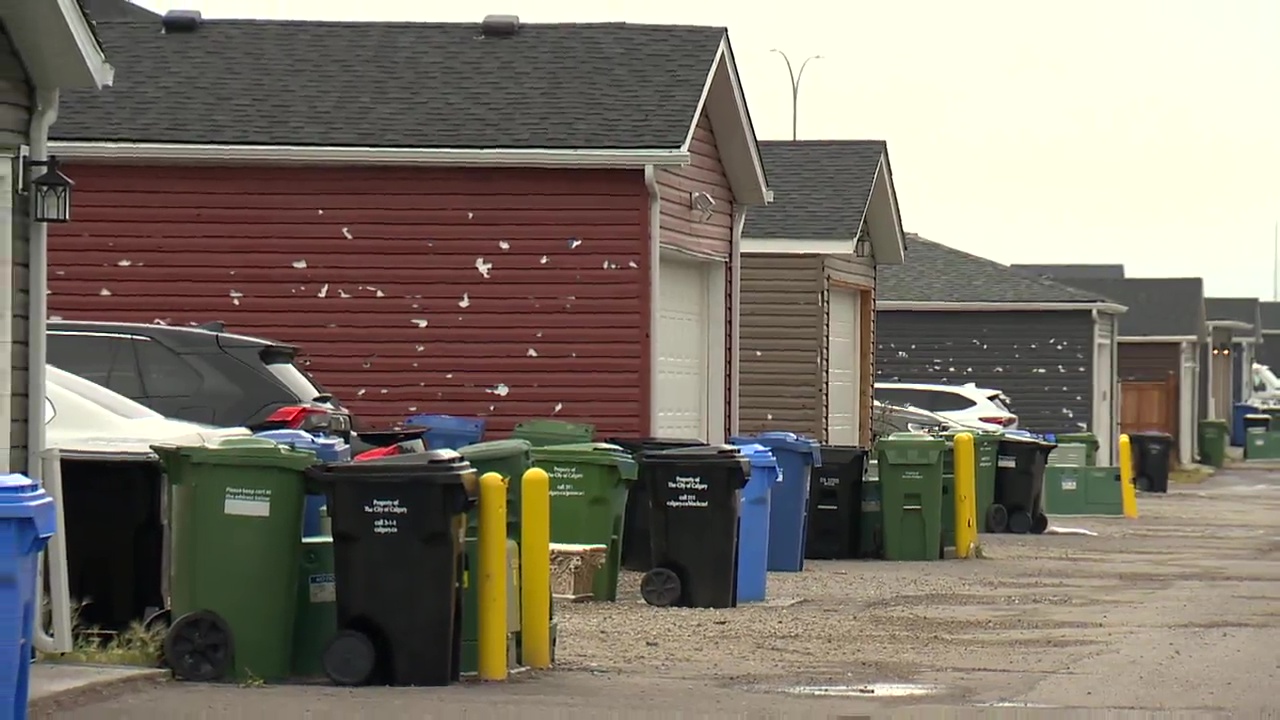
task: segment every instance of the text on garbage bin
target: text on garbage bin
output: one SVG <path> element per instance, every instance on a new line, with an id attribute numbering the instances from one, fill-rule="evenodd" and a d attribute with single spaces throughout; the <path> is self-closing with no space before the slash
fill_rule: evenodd
<path id="1" fill-rule="evenodd" d="M 406 514 L 409 510 L 402 506 L 400 499 L 374 499 L 363 507 L 365 513 L 376 516 L 373 525 L 374 534 L 389 534 L 398 533 L 398 523 L 394 516 Z"/>
<path id="2" fill-rule="evenodd" d="M 707 507 L 709 504 L 707 500 L 698 496 L 707 490 L 708 486 L 701 477 L 690 477 L 676 476 L 667 482 L 667 487 L 680 493 L 667 500 L 666 505 L 673 508 L 688 507 Z"/>
<path id="3" fill-rule="evenodd" d="M 584 475 L 579 468 L 571 466 L 552 466 L 549 470 L 549 476 L 553 484 L 549 492 L 550 496 L 571 497 L 584 496 L 585 492 L 579 489 L 576 482 L 584 479 Z"/>
<path id="4" fill-rule="evenodd" d="M 272 491 L 266 488 L 227 487 L 224 493 L 224 514 L 232 516 L 253 517 L 269 517 Z"/>

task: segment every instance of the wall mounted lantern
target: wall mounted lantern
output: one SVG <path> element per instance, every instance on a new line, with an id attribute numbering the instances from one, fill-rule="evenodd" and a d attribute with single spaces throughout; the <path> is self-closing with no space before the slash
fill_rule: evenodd
<path id="1" fill-rule="evenodd" d="M 44 168 L 45 172 L 30 181 L 32 202 L 32 217 L 36 222 L 47 223 L 65 223 L 70 221 L 71 197 L 74 182 L 60 171 L 60 163 L 56 157 L 51 156 L 46 160 L 27 161 L 28 168 Z M 33 174 L 28 171 L 28 178 Z"/>
<path id="2" fill-rule="evenodd" d="M 1213 347 L 1213 354 L 1218 355 L 1229 356 L 1231 353 L 1231 344 L 1220 344 Z"/>

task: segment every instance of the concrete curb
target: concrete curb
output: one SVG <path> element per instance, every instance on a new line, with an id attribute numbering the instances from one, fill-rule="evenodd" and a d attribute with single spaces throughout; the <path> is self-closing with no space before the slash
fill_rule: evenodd
<path id="1" fill-rule="evenodd" d="M 47 717 L 56 711 L 100 701 L 130 692 L 150 687 L 167 681 L 171 675 L 170 671 L 162 669 L 137 668 L 135 672 L 94 678 L 66 687 L 49 691 L 31 699 L 28 704 L 28 713 L 30 718 Z"/>

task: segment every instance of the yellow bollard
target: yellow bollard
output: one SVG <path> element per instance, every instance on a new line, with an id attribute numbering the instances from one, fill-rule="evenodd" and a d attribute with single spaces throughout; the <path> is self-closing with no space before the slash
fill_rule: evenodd
<path id="1" fill-rule="evenodd" d="M 549 476 L 545 470 L 535 467 L 526 471 L 522 477 L 521 498 L 521 621 L 523 664 L 533 669 L 549 668 L 552 664 L 550 621 L 551 604 L 550 533 L 550 509 Z"/>
<path id="2" fill-rule="evenodd" d="M 1121 434 L 1118 441 L 1119 462 L 1122 497 L 1122 505 L 1123 513 L 1126 518 L 1138 518 L 1138 512 L 1134 479 L 1134 463 L 1130 437 L 1126 434 Z"/>
<path id="3" fill-rule="evenodd" d="M 507 560 L 507 482 L 499 473 L 489 472 L 480 478 L 477 587 L 478 609 L 478 673 L 481 680 L 496 681 L 506 680 L 508 675 Z"/>
<path id="4" fill-rule="evenodd" d="M 969 433 L 959 433 L 953 437 L 953 449 L 955 524 L 955 539 L 956 557 L 962 559 L 972 557 L 977 541 L 976 495 L 976 458 L 973 435 Z"/>

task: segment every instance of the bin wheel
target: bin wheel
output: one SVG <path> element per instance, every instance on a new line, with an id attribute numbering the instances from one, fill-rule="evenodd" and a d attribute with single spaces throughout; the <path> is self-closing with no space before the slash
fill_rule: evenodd
<path id="1" fill-rule="evenodd" d="M 986 511 L 985 523 L 986 531 L 992 533 L 1004 533 L 1008 528 L 1009 513 L 1006 507 L 1000 504 L 991 504 Z"/>
<path id="2" fill-rule="evenodd" d="M 197 610 L 181 616 L 169 628 L 163 644 L 164 658 L 176 678 L 188 681 L 209 682 L 222 679 L 231 673 L 234 656 L 234 645 L 232 632 L 225 620 L 216 613 L 208 610 Z"/>
<path id="3" fill-rule="evenodd" d="M 167 608 L 156 611 L 143 619 L 143 626 L 149 631 L 157 632 L 168 627 L 171 621 L 171 611 Z"/>
<path id="4" fill-rule="evenodd" d="M 330 641 L 323 652 L 321 660 L 324 672 L 331 681 L 340 686 L 362 686 L 369 683 L 375 671 L 377 662 L 376 648 L 368 636 L 356 630 L 342 630 Z"/>
<path id="5" fill-rule="evenodd" d="M 670 607 L 678 601 L 682 593 L 682 586 L 679 576 L 673 571 L 666 568 L 655 568 L 645 573 L 641 583 L 641 595 L 647 604 L 657 607 Z"/>
<path id="6" fill-rule="evenodd" d="M 1031 513 L 1024 510 L 1019 510 L 1008 513 L 1008 531 L 1015 534 L 1026 534 L 1031 531 L 1033 524 L 1033 519 Z"/>
<path id="7" fill-rule="evenodd" d="M 1034 513 L 1032 520 L 1032 524 L 1030 529 L 1032 534 L 1043 534 L 1048 528 L 1049 524 L 1049 520 L 1046 514 L 1042 513 Z"/>
<path id="8" fill-rule="evenodd" d="M 1134 479 L 1135 490 L 1149 493 L 1151 484 L 1148 478 L 1144 475 L 1137 475 Z"/>

